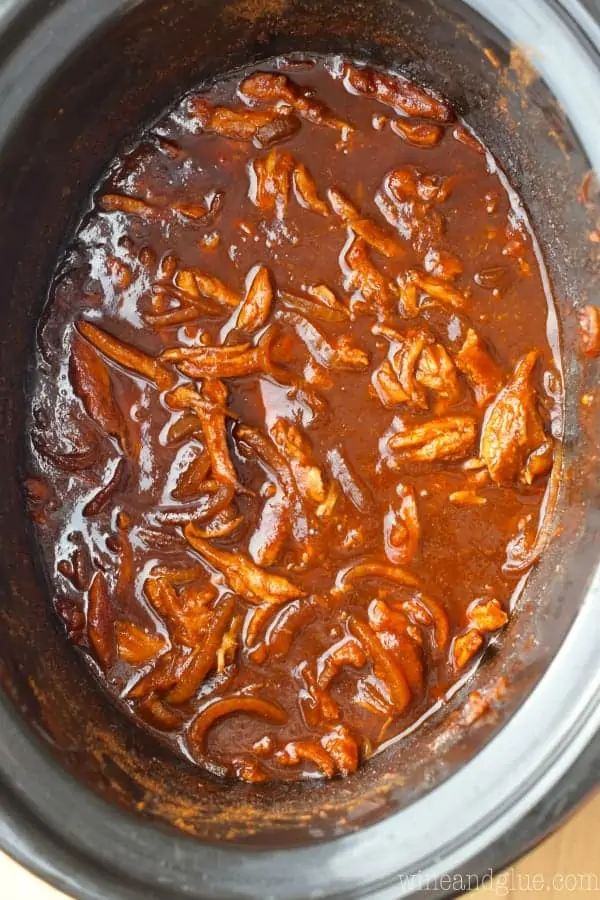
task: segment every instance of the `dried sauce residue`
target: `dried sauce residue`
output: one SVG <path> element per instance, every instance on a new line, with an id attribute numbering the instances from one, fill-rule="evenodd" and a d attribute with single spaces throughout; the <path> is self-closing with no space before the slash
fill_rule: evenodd
<path id="1" fill-rule="evenodd" d="M 554 336 L 545 334 L 549 302 L 534 239 L 515 197 L 489 154 L 443 99 L 396 74 L 334 58 L 298 64 L 279 60 L 189 96 L 111 169 L 74 241 L 68 272 L 56 277 L 47 327 L 40 334 L 40 364 L 33 404 L 28 501 L 54 587 L 54 604 L 71 640 L 81 647 L 111 690 L 138 720 L 208 771 L 249 781 L 347 776 L 385 742 L 417 722 L 475 663 L 508 621 L 511 595 L 538 555 L 535 542 L 557 443 L 549 424 L 561 414 L 543 386 L 559 379 Z M 587 354 L 597 353 L 598 312 L 589 307 L 579 316 Z M 473 693 L 466 725 L 483 715 L 488 701 Z"/>

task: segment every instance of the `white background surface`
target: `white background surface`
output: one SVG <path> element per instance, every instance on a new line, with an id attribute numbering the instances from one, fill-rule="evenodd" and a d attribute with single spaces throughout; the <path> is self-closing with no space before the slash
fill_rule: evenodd
<path id="1" fill-rule="evenodd" d="M 0 900 L 65 900 L 65 895 L 52 888 L 30 874 L 6 856 L 0 853 Z"/>

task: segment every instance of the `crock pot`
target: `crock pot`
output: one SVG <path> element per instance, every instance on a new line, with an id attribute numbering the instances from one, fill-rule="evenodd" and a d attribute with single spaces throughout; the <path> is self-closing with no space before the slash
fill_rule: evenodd
<path id="1" fill-rule="evenodd" d="M 600 169 L 600 3 L 596 0 L 107 0 L 1 0 L 0 5 L 0 399 L 2 500 L 0 504 L 0 847 L 65 892 L 81 898 L 279 898 L 386 898 L 451 895 L 516 858 L 549 832 L 597 784 L 600 773 L 600 559 L 599 362 L 581 357 L 577 307 L 599 302 L 600 212 L 587 172 Z M 22 496 L 26 393 L 36 331 L 56 261 L 105 165 L 138 132 L 187 89 L 237 66 L 293 50 L 342 52 L 400 70 L 446 94 L 494 152 L 528 208 L 552 277 L 561 327 L 566 393 L 564 450 L 547 549 L 522 591 L 510 626 L 474 676 L 417 731 L 376 757 L 355 777 L 326 783 L 249 786 L 212 780 L 136 727 L 104 694 L 80 655 L 69 647 L 49 604 L 50 591 L 38 563 Z M 475 688 L 491 701 L 488 713 L 471 723 L 466 696 Z"/>

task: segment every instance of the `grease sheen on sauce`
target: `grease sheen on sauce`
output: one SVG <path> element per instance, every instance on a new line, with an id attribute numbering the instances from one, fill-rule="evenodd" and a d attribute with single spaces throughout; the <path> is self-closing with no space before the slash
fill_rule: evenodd
<path id="1" fill-rule="evenodd" d="M 189 95 L 109 168 L 54 279 L 49 306 L 40 325 L 37 379 L 32 404 L 29 499 L 58 614 L 108 690 L 140 721 L 210 772 L 252 780 L 346 776 L 386 742 L 410 728 L 473 667 L 510 618 L 511 599 L 536 558 L 537 538 L 560 427 L 561 391 L 554 314 L 543 264 L 522 207 L 490 154 L 443 100 L 400 77 L 336 58 L 273 60 Z"/>

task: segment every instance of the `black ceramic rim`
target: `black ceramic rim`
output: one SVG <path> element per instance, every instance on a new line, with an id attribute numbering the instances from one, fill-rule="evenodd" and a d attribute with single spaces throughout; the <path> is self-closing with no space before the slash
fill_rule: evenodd
<path id="1" fill-rule="evenodd" d="M 209 847 L 118 811 L 75 783 L 41 748 L 12 707 L 0 705 L 0 735 L 11 735 L 0 742 L 0 847 L 28 868 L 68 894 L 88 900 L 195 897 L 351 898 L 417 896 L 420 888 L 447 873 L 479 875 L 504 867 L 548 834 L 597 783 L 600 765 L 600 685 L 597 662 L 600 628 L 596 607 L 600 592 L 599 572 L 588 598 L 557 657 L 533 693 L 492 742 L 456 774 L 411 807 L 410 834 L 403 811 L 354 835 L 315 846 L 265 853 L 225 847 Z M 590 116 L 588 87 L 600 80 L 600 5 L 594 0 L 464 0 L 510 39 L 553 52 L 539 55 L 540 74 L 569 112 L 572 124 L 594 167 L 600 172 L 600 120 Z M 100 24 L 123 7 L 121 0 L 74 0 L 70 3 L 40 3 L 11 0 L 0 14 L 0 46 L 14 51 L 6 64 L 6 83 L 20 88 L 1 92 L 0 129 L 8 127 L 59 58 L 63 58 Z M 57 40 L 51 60 L 44 52 L 44 29 L 50 25 Z M 493 783 L 494 762 L 502 759 L 503 784 Z M 128 874 L 128 857 L 135 852 L 138 879 Z M 452 896 L 455 887 L 427 892 L 430 897 Z M 570 77 L 566 82 L 556 70 L 556 57 Z M 460 823 L 449 816 L 459 807 L 464 811 Z M 575 646 L 579 665 L 575 673 L 570 663 Z M 490 788 L 483 794 L 479 785 L 487 782 Z"/>

